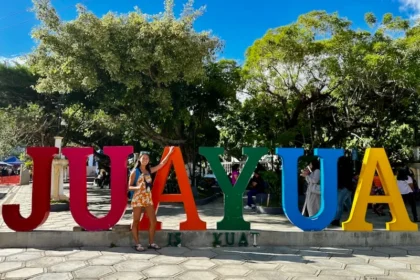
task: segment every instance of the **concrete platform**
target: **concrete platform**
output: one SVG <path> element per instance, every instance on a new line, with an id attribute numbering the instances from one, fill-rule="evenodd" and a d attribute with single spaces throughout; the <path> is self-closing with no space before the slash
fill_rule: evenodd
<path id="1" fill-rule="evenodd" d="M 254 235 L 259 234 L 255 236 L 256 246 L 314 246 L 331 247 L 350 246 L 361 247 L 404 246 L 420 246 L 420 232 L 389 232 L 385 231 L 363 232 L 342 232 L 332 231 L 310 232 L 285 232 L 251 231 L 247 232 L 237 231 L 169 231 L 165 230 L 156 233 L 156 242 L 162 246 L 177 246 L 175 234 L 179 233 L 178 238 L 182 241 L 180 246 L 192 248 L 199 247 L 237 247 L 242 245 L 240 242 L 242 234 L 248 243 L 247 247 L 252 247 L 254 243 Z M 94 232 L 78 231 L 74 232 L 66 231 L 35 231 L 33 232 L 4 232 L 0 233 L 0 248 L 24 248 L 28 247 L 41 248 L 57 248 L 74 247 L 97 246 L 103 247 L 122 246 L 129 246 L 133 245 L 131 234 L 129 231 L 108 231 Z M 140 232 L 140 239 L 143 244 L 147 244 L 147 232 Z M 215 244 L 216 239 L 215 234 L 220 242 L 219 246 Z"/>

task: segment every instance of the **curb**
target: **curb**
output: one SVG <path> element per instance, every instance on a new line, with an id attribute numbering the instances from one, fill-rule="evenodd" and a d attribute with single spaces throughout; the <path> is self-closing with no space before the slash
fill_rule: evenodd
<path id="1" fill-rule="evenodd" d="M 183 246 L 192 248 L 207 247 L 220 247 L 257 246 L 297 246 L 320 247 L 346 247 L 350 246 L 365 247 L 420 246 L 420 232 L 394 232 L 384 231 L 362 232 L 343 232 L 331 231 L 309 232 L 284 231 L 280 232 L 268 231 L 219 231 L 215 230 L 201 231 L 175 231 L 163 230 L 156 233 L 156 242 L 162 246 Z M 52 247 L 62 248 L 67 247 L 106 246 L 131 246 L 133 242 L 128 224 L 115 231 L 101 231 L 97 232 L 79 231 L 44 231 L 22 232 L 0 232 L 0 248 L 22 248 L 29 247 L 33 248 Z M 147 240 L 148 234 L 145 230 L 140 235 L 140 240 Z"/>

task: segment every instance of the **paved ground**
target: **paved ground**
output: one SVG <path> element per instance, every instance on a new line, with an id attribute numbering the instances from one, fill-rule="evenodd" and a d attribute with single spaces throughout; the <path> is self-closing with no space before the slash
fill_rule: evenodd
<path id="1" fill-rule="evenodd" d="M 244 210 L 244 219 L 251 222 L 251 229 L 255 230 L 270 231 L 301 231 L 293 225 L 292 225 L 284 215 L 272 215 L 258 214 L 252 211 Z M 164 203 L 160 205 L 158 213 L 158 220 L 163 221 L 163 229 L 178 230 L 180 222 L 185 220 L 183 205 L 179 203 Z M 107 189 L 101 190 L 88 184 L 88 196 L 89 210 L 95 215 L 99 217 L 106 215 L 110 207 L 110 191 Z M 51 212 L 47 221 L 37 230 L 56 230 L 71 231 L 76 224 L 73 219 L 69 211 L 65 212 Z M 15 204 L 20 204 L 22 216 L 26 217 L 29 216 L 31 209 L 32 185 L 25 185 L 27 186 L 15 187 L 16 194 L 13 194 L 8 198 L 0 200 L 0 203 Z M 197 207 L 200 216 L 207 224 L 207 229 L 216 229 L 216 223 L 221 220 L 223 213 L 223 198 L 219 198 L 218 200 L 209 204 Z M 368 210 L 366 219 L 374 224 L 374 230 L 385 230 L 385 222 L 390 220 L 389 216 L 379 217 Z M 132 210 L 128 206 L 126 212 L 119 224 L 124 225 L 130 225 Z M 0 215 L 0 232 L 10 231 L 4 223 Z M 65 186 L 65 192 L 68 196 L 68 183 Z M 341 228 L 330 228 L 326 230 L 341 230 Z M 343 219 L 344 221 L 349 213 L 344 213 Z M 411 215 L 411 210 L 408 214 Z M 418 211 L 420 214 L 420 207 Z"/>
<path id="2" fill-rule="evenodd" d="M 290 279 L 403 279 L 420 279 L 420 247 L 342 248 L 304 248 L 282 247 L 260 248 L 213 248 L 193 249 L 173 247 L 164 248 L 158 252 L 150 251 L 139 253 L 128 247 L 117 247 L 113 248 L 71 248 L 54 250 L 24 249 L 0 249 L 0 279 L 55 279 L 59 280 L 70 279 L 170 279 L 201 280 L 218 279 L 222 280 L 233 279 L 277 280 Z"/>
<path id="3" fill-rule="evenodd" d="M 218 279 L 280 279 L 420 279 L 420 247 L 347 248 L 297 248 L 293 247 L 233 248 L 207 248 L 195 249 L 167 247 L 158 252 L 150 251 L 139 253 L 128 247 L 102 248 L 34 249 L 0 249 L 0 279 L 154 279 L 188 279 L 197 280 Z M 251 222 L 251 229 L 273 231 L 300 231 L 283 216 L 263 215 L 245 211 L 245 219 Z M 31 201 L 32 189 L 30 185 L 10 188 L 8 194 L 0 203 L 14 203 L 21 204 L 22 216 L 28 216 L 31 210 Z M 178 229 L 180 221 L 186 218 L 181 204 L 165 204 L 161 205 L 158 216 L 163 223 L 163 229 Z M 104 216 L 109 209 L 109 190 L 100 190 L 89 186 L 88 202 L 90 211 L 97 216 Z M 38 230 L 72 230 L 76 225 L 69 212 L 51 213 L 47 222 Z M 216 229 L 216 222 L 221 219 L 223 211 L 223 199 L 198 208 L 200 215 L 207 223 L 209 229 Z M 375 229 L 382 230 L 389 217 L 378 217 L 368 211 L 367 220 L 373 222 Z M 128 208 L 120 224 L 130 224 L 131 210 Z M 0 216 L 0 231 L 10 231 L 3 222 Z M 326 230 L 341 230 L 339 227 Z M 68 194 L 68 184 L 64 189 Z"/>

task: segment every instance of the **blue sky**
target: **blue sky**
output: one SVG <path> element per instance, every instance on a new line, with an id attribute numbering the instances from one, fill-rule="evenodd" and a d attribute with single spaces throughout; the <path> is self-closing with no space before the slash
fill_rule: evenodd
<path id="1" fill-rule="evenodd" d="M 364 14 L 369 11 L 373 12 L 379 17 L 388 12 L 405 17 L 412 17 L 420 13 L 420 0 L 297 0 L 293 1 L 287 0 L 261 0 L 257 1 L 245 0 L 195 0 L 195 6 L 199 7 L 203 5 L 207 6 L 206 13 L 198 19 L 195 26 L 197 30 L 211 30 L 226 43 L 221 57 L 235 59 L 242 62 L 247 48 L 252 45 L 255 40 L 263 36 L 268 29 L 288 24 L 296 20 L 299 15 L 314 10 L 325 10 L 329 12 L 338 12 L 341 16 L 345 16 L 353 22 L 355 28 L 366 28 L 363 19 Z M 28 54 L 35 45 L 30 36 L 30 32 L 33 26 L 38 25 L 33 13 L 28 11 L 32 5 L 31 0 L 2 0 L 0 6 L 0 57 L 13 57 Z M 69 20 L 75 17 L 75 4 L 81 2 L 97 15 L 101 16 L 110 10 L 117 12 L 124 13 L 131 11 L 135 5 L 143 11 L 150 14 L 157 13 L 163 10 L 163 0 L 52 0 L 62 19 Z M 175 0 L 175 10 L 179 13 L 186 0 Z"/>

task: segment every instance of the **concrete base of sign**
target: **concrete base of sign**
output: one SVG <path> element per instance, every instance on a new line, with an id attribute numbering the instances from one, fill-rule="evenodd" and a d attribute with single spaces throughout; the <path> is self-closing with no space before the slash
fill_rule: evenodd
<path id="1" fill-rule="evenodd" d="M 56 212 L 69 211 L 69 203 L 62 202 L 60 203 L 56 203 L 50 204 L 50 211 L 52 212 Z"/>
<path id="2" fill-rule="evenodd" d="M 350 246 L 365 247 L 376 246 L 380 247 L 385 246 L 420 246 L 420 232 L 392 232 L 384 231 L 362 232 L 343 232 L 331 231 L 309 232 L 300 232 L 292 231 L 288 232 L 258 231 L 218 231 L 214 230 L 204 231 L 169 231 L 165 230 L 156 233 L 156 242 L 162 246 L 173 246 L 178 238 L 181 242 L 181 246 L 192 247 L 211 247 L 215 244 L 220 244 L 220 246 L 226 246 L 228 242 L 234 247 L 238 247 L 245 237 L 249 246 L 253 246 L 255 240 L 257 246 L 305 246 L 328 247 L 343 247 Z M 130 230 L 128 225 L 121 225 L 116 227 L 111 231 L 92 232 L 82 231 L 44 231 L 22 232 L 0 232 L 0 248 L 21 248 L 25 247 L 46 248 L 78 247 L 87 246 L 131 246 L 133 243 Z M 147 232 L 140 232 L 141 241 L 146 245 L 147 239 Z M 214 243 L 218 241 L 221 243 Z"/>

